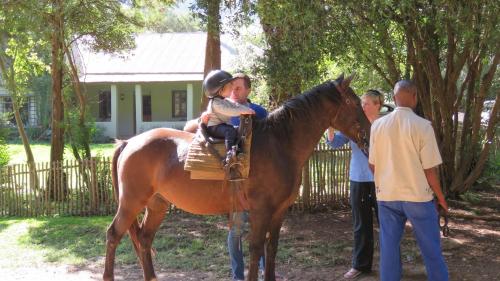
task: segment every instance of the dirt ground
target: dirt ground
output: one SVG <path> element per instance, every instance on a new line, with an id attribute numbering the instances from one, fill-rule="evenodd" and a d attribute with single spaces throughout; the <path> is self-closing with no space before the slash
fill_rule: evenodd
<path id="1" fill-rule="evenodd" d="M 280 244 L 285 246 L 279 248 L 287 254 L 278 256 L 277 271 L 289 280 L 313 281 L 311 280 L 343 280 L 342 276 L 350 266 L 350 254 L 352 248 L 351 216 L 350 209 L 339 209 L 313 213 L 289 213 L 282 229 Z M 450 280 L 500 280 L 500 193 L 498 188 L 480 192 L 480 200 L 474 203 L 451 201 L 450 236 L 442 239 L 443 251 L 450 271 Z M 82 267 L 55 266 L 51 265 L 20 269 L 15 272 L 3 272 L 0 268 L 0 280 L 76 280 L 100 280 L 102 272 L 103 256 Z M 403 280 L 422 281 L 426 280 L 425 269 L 409 225 L 407 225 L 402 247 L 402 256 L 404 275 Z M 188 280 L 218 280 L 229 281 L 229 277 L 221 277 L 214 272 L 203 272 L 195 270 L 183 271 L 157 268 L 158 279 L 175 281 Z M 115 272 L 117 280 L 142 280 L 142 272 L 137 265 L 117 266 Z M 376 249 L 374 261 L 373 273 L 361 277 L 356 280 L 369 281 L 378 280 L 378 228 L 376 228 Z M 182 227 L 196 226 L 197 217 L 187 215 L 170 218 L 177 223 L 186 224 Z"/>

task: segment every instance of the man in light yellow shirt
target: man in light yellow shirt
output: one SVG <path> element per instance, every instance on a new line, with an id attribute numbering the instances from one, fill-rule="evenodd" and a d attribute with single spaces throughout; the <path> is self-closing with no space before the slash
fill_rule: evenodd
<path id="1" fill-rule="evenodd" d="M 442 163 L 431 122 L 416 115 L 413 111 L 417 104 L 417 88 L 411 81 L 403 80 L 397 83 L 394 88 L 395 100 L 397 106 L 394 112 L 376 120 L 372 125 L 370 143 L 369 164 L 374 174 L 379 213 L 380 231 L 380 281 L 401 281 L 402 270 L 400 256 L 400 244 L 406 221 L 410 221 L 425 263 L 428 279 L 434 281 L 448 281 L 448 270 L 441 251 L 438 215 L 433 199 L 433 192 L 436 196 L 438 202 L 444 210 L 448 209 L 435 168 Z"/>

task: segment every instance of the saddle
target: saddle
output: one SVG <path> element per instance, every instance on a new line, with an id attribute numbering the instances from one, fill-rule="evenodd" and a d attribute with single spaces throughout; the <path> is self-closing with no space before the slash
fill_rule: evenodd
<path id="1" fill-rule="evenodd" d="M 231 179 L 233 175 L 242 180 L 248 178 L 250 167 L 250 157 L 252 133 L 252 119 L 251 115 L 240 115 L 240 125 L 238 129 L 238 142 L 242 152 L 238 156 L 234 150 L 233 154 L 237 159 L 230 165 L 225 165 L 224 160 L 226 156 L 226 151 L 224 143 L 224 139 L 219 139 L 212 137 L 207 133 L 206 124 L 200 124 L 199 128 L 189 147 L 187 157 L 185 162 L 184 169 L 191 172 L 191 179 L 220 180 Z"/>

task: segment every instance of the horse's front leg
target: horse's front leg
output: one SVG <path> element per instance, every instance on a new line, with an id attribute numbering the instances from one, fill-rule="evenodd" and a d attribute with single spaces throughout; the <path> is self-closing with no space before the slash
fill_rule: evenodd
<path id="1" fill-rule="evenodd" d="M 250 255 L 250 264 L 248 273 L 246 281 L 258 281 L 258 273 L 259 261 L 260 257 L 265 255 L 264 246 L 266 239 L 266 234 L 269 227 L 270 222 L 271 212 L 265 212 L 259 211 L 259 212 L 251 210 L 250 213 L 250 223 L 251 227 L 249 247 Z"/>
<path id="2" fill-rule="evenodd" d="M 284 218 L 287 209 L 286 208 L 274 214 L 271 221 L 270 226 L 270 230 L 267 238 L 268 240 L 266 244 L 266 251 L 265 270 L 264 281 L 275 281 L 275 260 L 277 252 L 279 239 L 280 231 Z"/>

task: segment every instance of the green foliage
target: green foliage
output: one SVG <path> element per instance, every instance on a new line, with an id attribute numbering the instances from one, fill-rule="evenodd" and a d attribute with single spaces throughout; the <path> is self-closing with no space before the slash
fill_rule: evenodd
<path id="1" fill-rule="evenodd" d="M 8 147 L 4 140 L 0 136 L 0 168 L 7 165 L 9 163 L 10 159 L 10 154 L 8 150 Z"/>
<path id="2" fill-rule="evenodd" d="M 38 76 L 32 78 L 29 83 L 29 92 L 31 92 L 35 98 L 36 105 L 37 111 L 37 115 L 38 125 L 42 128 L 41 130 L 45 131 L 49 126 L 51 119 L 51 104 L 52 100 L 51 93 L 51 78 L 46 72 L 42 75 Z"/>
<path id="3" fill-rule="evenodd" d="M 0 113 L 0 168 L 8 164 L 10 160 L 10 153 L 7 143 L 6 145 L 7 136 L 8 138 L 9 129 L 6 125 L 5 118 Z"/>
<path id="4" fill-rule="evenodd" d="M 36 142 L 31 144 L 31 146 L 35 158 L 35 162 L 45 162 L 49 161 L 50 157 L 50 142 Z M 7 142 L 8 150 L 11 156 L 11 163 L 15 164 L 24 163 L 26 162 L 26 156 L 24 152 L 23 145 L 17 141 L 17 143 Z M 103 143 L 101 144 L 91 144 L 90 149 L 91 147 L 92 156 L 112 157 L 114 150 L 114 144 L 110 143 Z M 64 158 L 67 159 L 75 159 L 70 149 L 66 148 Z"/>
<path id="5" fill-rule="evenodd" d="M 466 192 L 460 195 L 460 196 L 463 200 L 476 205 L 481 201 L 481 197 L 477 194 L 472 192 Z"/>
<path id="6" fill-rule="evenodd" d="M 406 44 L 402 27 L 395 24 L 383 13 L 386 4 L 382 1 L 345 1 L 341 3 L 337 1 L 325 1 L 328 7 L 327 34 L 329 47 L 328 51 L 331 59 L 343 70 L 347 72 L 357 71 L 358 79 L 363 81 L 358 84 L 363 87 L 380 89 L 391 90 L 394 82 L 407 75 Z"/>
<path id="7" fill-rule="evenodd" d="M 264 75 L 271 90 L 271 100 L 272 106 L 276 106 L 290 97 L 300 93 L 311 86 L 318 83 L 321 76 L 318 67 L 322 60 L 323 55 L 327 47 L 325 39 L 325 15 L 326 11 L 323 4 L 319 1 L 297 1 L 259 1 L 256 6 L 256 10 L 262 25 L 268 46 L 265 50 L 263 63 L 260 69 Z"/>
<path id="8" fill-rule="evenodd" d="M 499 99 L 498 86 L 500 82 L 498 71 L 499 55 L 497 46 L 500 39 L 500 9 L 496 1 L 405 1 L 377 0 L 375 1 L 324 1 L 329 10 L 326 28 L 329 44 L 330 58 L 341 69 L 352 69 L 357 71 L 361 79 L 356 85 L 359 94 L 369 88 L 378 88 L 386 92 L 391 90 L 396 81 L 403 79 L 413 79 L 417 85 L 420 103 L 418 111 L 433 122 L 443 158 L 442 173 L 442 184 L 445 189 L 460 193 L 470 187 L 480 174 L 485 161 L 480 155 L 485 146 L 482 142 L 487 131 L 480 128 L 480 112 L 485 97 Z M 459 111 L 464 112 L 463 125 L 454 116 Z M 495 127 L 497 121 L 490 118 L 490 127 Z M 490 132 L 486 142 L 490 143 L 494 142 Z M 458 130 L 461 125 L 468 130 Z"/>
<path id="9" fill-rule="evenodd" d="M 121 50 L 134 48 L 133 33 L 136 25 L 141 23 L 137 15 L 130 15 L 125 12 L 119 1 L 108 1 L 98 0 L 86 1 L 84 5 L 79 1 L 74 0 L 72 1 L 65 1 L 64 5 L 64 9 L 67 14 L 65 24 L 67 29 L 66 33 L 66 37 L 67 42 L 71 42 L 78 38 L 93 50 L 109 52 L 115 52 Z"/>
<path id="10" fill-rule="evenodd" d="M 149 4 L 141 8 L 140 11 L 144 21 L 144 29 L 160 33 L 175 32 L 191 32 L 203 30 L 200 19 L 189 13 L 182 13 L 179 11 L 175 10 L 171 3 L 161 3 L 153 4 L 149 3 Z"/>
<path id="11" fill-rule="evenodd" d="M 78 157 L 87 158 L 87 148 L 93 138 L 95 130 L 95 123 L 91 122 L 86 122 L 82 124 L 80 118 L 80 113 L 77 109 L 73 107 L 74 108 L 67 108 L 65 111 L 65 120 L 66 124 L 65 129 L 65 134 L 66 142 L 70 145 L 72 149 L 74 154 L 77 153 Z"/>
<path id="12" fill-rule="evenodd" d="M 491 185 L 499 185 L 500 183 L 500 145 L 496 144 L 498 145 L 494 147 L 491 149 L 496 150 L 489 154 L 487 163 L 481 177 L 480 181 L 484 181 L 489 183 Z M 499 140 L 497 137 L 496 141 L 498 142 Z"/>

